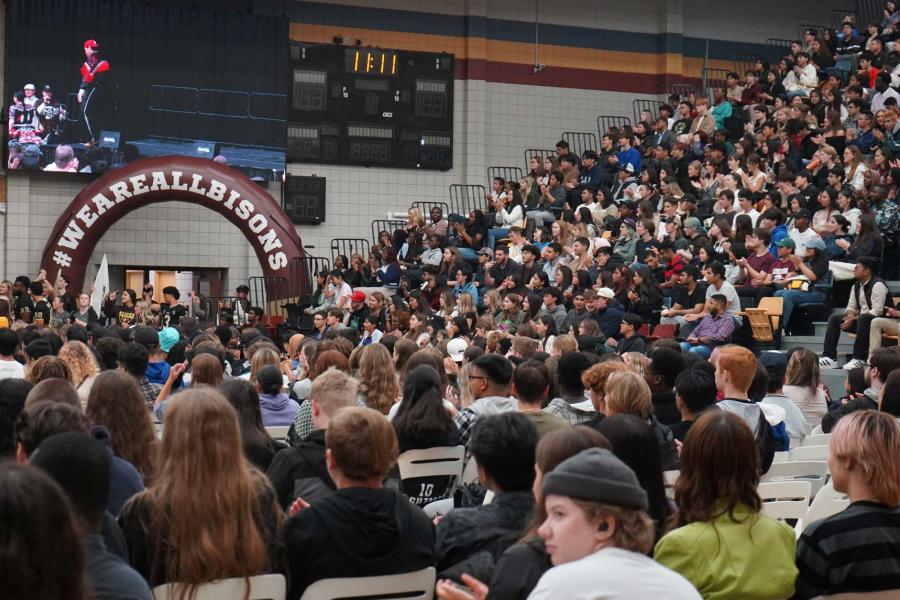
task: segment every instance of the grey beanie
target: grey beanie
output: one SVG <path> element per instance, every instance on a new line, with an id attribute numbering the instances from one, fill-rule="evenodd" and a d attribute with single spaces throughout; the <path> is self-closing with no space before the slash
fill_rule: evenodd
<path id="1" fill-rule="evenodd" d="M 543 477 L 542 489 L 544 496 L 553 494 L 618 506 L 632 507 L 646 510 L 648 506 L 647 494 L 640 485 L 634 471 L 607 449 L 591 448 L 565 460 Z"/>

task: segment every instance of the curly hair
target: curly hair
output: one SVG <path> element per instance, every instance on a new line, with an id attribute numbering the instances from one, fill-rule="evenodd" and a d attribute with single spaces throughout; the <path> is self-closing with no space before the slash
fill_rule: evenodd
<path id="1" fill-rule="evenodd" d="M 360 382 L 359 390 L 361 395 L 365 397 L 366 405 L 386 415 L 391 407 L 399 398 L 400 390 L 391 355 L 385 346 L 378 344 L 371 344 L 363 348 L 359 355 L 359 369 L 356 375 Z"/>
<path id="2" fill-rule="evenodd" d="M 58 356 L 70 369 L 70 381 L 76 388 L 88 378 L 98 373 L 99 369 L 95 356 L 87 345 L 82 342 L 76 341 L 68 341 L 61 349 Z"/>
<path id="3" fill-rule="evenodd" d="M 68 365 L 61 358 L 54 356 L 42 356 L 29 365 L 27 370 L 25 379 L 33 385 L 35 385 L 46 379 L 55 378 L 63 379 L 67 381 L 72 381 L 72 374 Z"/>

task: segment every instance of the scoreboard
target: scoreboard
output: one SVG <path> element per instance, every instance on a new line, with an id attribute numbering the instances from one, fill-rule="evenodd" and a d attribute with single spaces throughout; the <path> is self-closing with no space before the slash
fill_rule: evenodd
<path id="1" fill-rule="evenodd" d="M 381 167 L 447 170 L 452 167 L 453 126 L 453 55 L 351 46 L 295 43 L 291 45 L 291 103 L 288 116 L 287 161 Z"/>

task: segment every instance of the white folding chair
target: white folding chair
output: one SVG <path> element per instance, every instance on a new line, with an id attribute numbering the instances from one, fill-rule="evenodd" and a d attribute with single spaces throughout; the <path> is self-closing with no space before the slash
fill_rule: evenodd
<path id="1" fill-rule="evenodd" d="M 819 435 L 824 434 L 821 424 L 814 426 L 807 424 L 806 429 L 806 435 Z"/>
<path id="2" fill-rule="evenodd" d="M 663 472 L 665 489 L 665 494 L 668 499 L 674 500 L 674 485 L 680 474 L 680 470 L 669 470 Z"/>
<path id="3" fill-rule="evenodd" d="M 418 571 L 395 575 L 325 579 L 316 582 L 309 586 L 302 596 L 300 600 L 333 600 L 339 598 L 343 600 L 351 600 L 355 598 L 377 598 L 381 600 L 400 598 L 407 600 L 432 600 L 436 579 L 436 571 L 433 566 Z"/>
<path id="4" fill-rule="evenodd" d="M 762 513 L 779 520 L 796 520 L 795 528 L 795 534 L 798 538 L 803 529 L 803 524 L 808 510 L 811 493 L 811 483 L 807 481 L 792 480 L 763 483 L 759 483 L 758 492 L 763 501 L 762 508 Z"/>
<path id="5" fill-rule="evenodd" d="M 443 489 L 433 489 L 433 483 L 422 484 L 422 488 L 414 496 L 407 492 L 410 497 L 419 499 L 421 504 L 451 496 L 462 477 L 465 449 L 462 445 L 453 447 L 436 447 L 418 450 L 410 450 L 398 456 L 398 463 L 401 481 L 429 477 L 450 477 L 447 487 Z"/>
<path id="6" fill-rule="evenodd" d="M 789 453 L 788 451 L 774 451 L 773 463 L 780 463 L 787 462 Z"/>
<path id="7" fill-rule="evenodd" d="M 154 422 L 154 429 L 157 440 L 162 438 L 163 428 L 163 423 L 159 422 Z"/>
<path id="8" fill-rule="evenodd" d="M 848 507 L 850 503 L 849 499 L 845 494 L 835 491 L 833 485 L 833 481 L 829 481 L 817 493 L 808 509 L 805 521 L 807 527 L 817 521 L 826 518 L 844 510 Z"/>
<path id="9" fill-rule="evenodd" d="M 454 508 L 454 502 L 453 498 L 448 498 L 446 499 L 438 500 L 425 505 L 422 508 L 426 515 L 433 520 L 435 517 L 444 515 Z"/>
<path id="10" fill-rule="evenodd" d="M 800 447 L 815 446 L 827 446 L 830 438 L 830 434 L 816 434 L 806 436 L 800 445 Z"/>
<path id="11" fill-rule="evenodd" d="M 484 505 L 490 504 L 493 500 L 495 495 L 493 491 L 487 490 L 482 503 Z"/>
<path id="12" fill-rule="evenodd" d="M 828 445 L 803 445 L 803 446 L 789 450 L 788 462 L 805 461 L 826 461 L 828 456 Z"/>
<path id="13" fill-rule="evenodd" d="M 247 580 L 243 578 L 230 578 L 199 585 L 194 600 L 241 600 L 245 598 L 246 584 Z M 249 593 L 248 600 L 284 600 L 286 596 L 286 580 L 284 576 L 279 574 L 257 575 L 249 578 Z M 152 593 L 154 600 L 174 600 L 180 597 L 177 584 L 169 583 L 153 588 Z"/>
<path id="14" fill-rule="evenodd" d="M 477 462 L 473 456 L 471 456 L 466 463 L 462 475 L 460 485 L 479 482 L 477 467 Z"/>
<path id="15" fill-rule="evenodd" d="M 766 482 L 790 480 L 794 480 L 799 479 L 805 481 L 809 481 L 811 485 L 811 495 L 815 496 L 825 483 L 828 472 L 827 464 L 823 461 L 791 461 L 780 463 L 773 463 L 767 473 L 762 476 L 761 481 Z"/>
<path id="16" fill-rule="evenodd" d="M 288 432 L 291 426 L 271 426 L 269 427 L 265 427 L 265 429 L 271 438 L 275 440 L 286 440 L 288 436 Z"/>

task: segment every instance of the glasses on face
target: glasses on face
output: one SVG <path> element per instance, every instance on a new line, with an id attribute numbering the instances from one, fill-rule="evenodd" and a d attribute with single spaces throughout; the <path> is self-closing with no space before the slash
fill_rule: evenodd
<path id="1" fill-rule="evenodd" d="M 470 375 L 469 378 L 471 380 L 488 380 L 488 378 L 484 376 L 482 376 Z"/>

